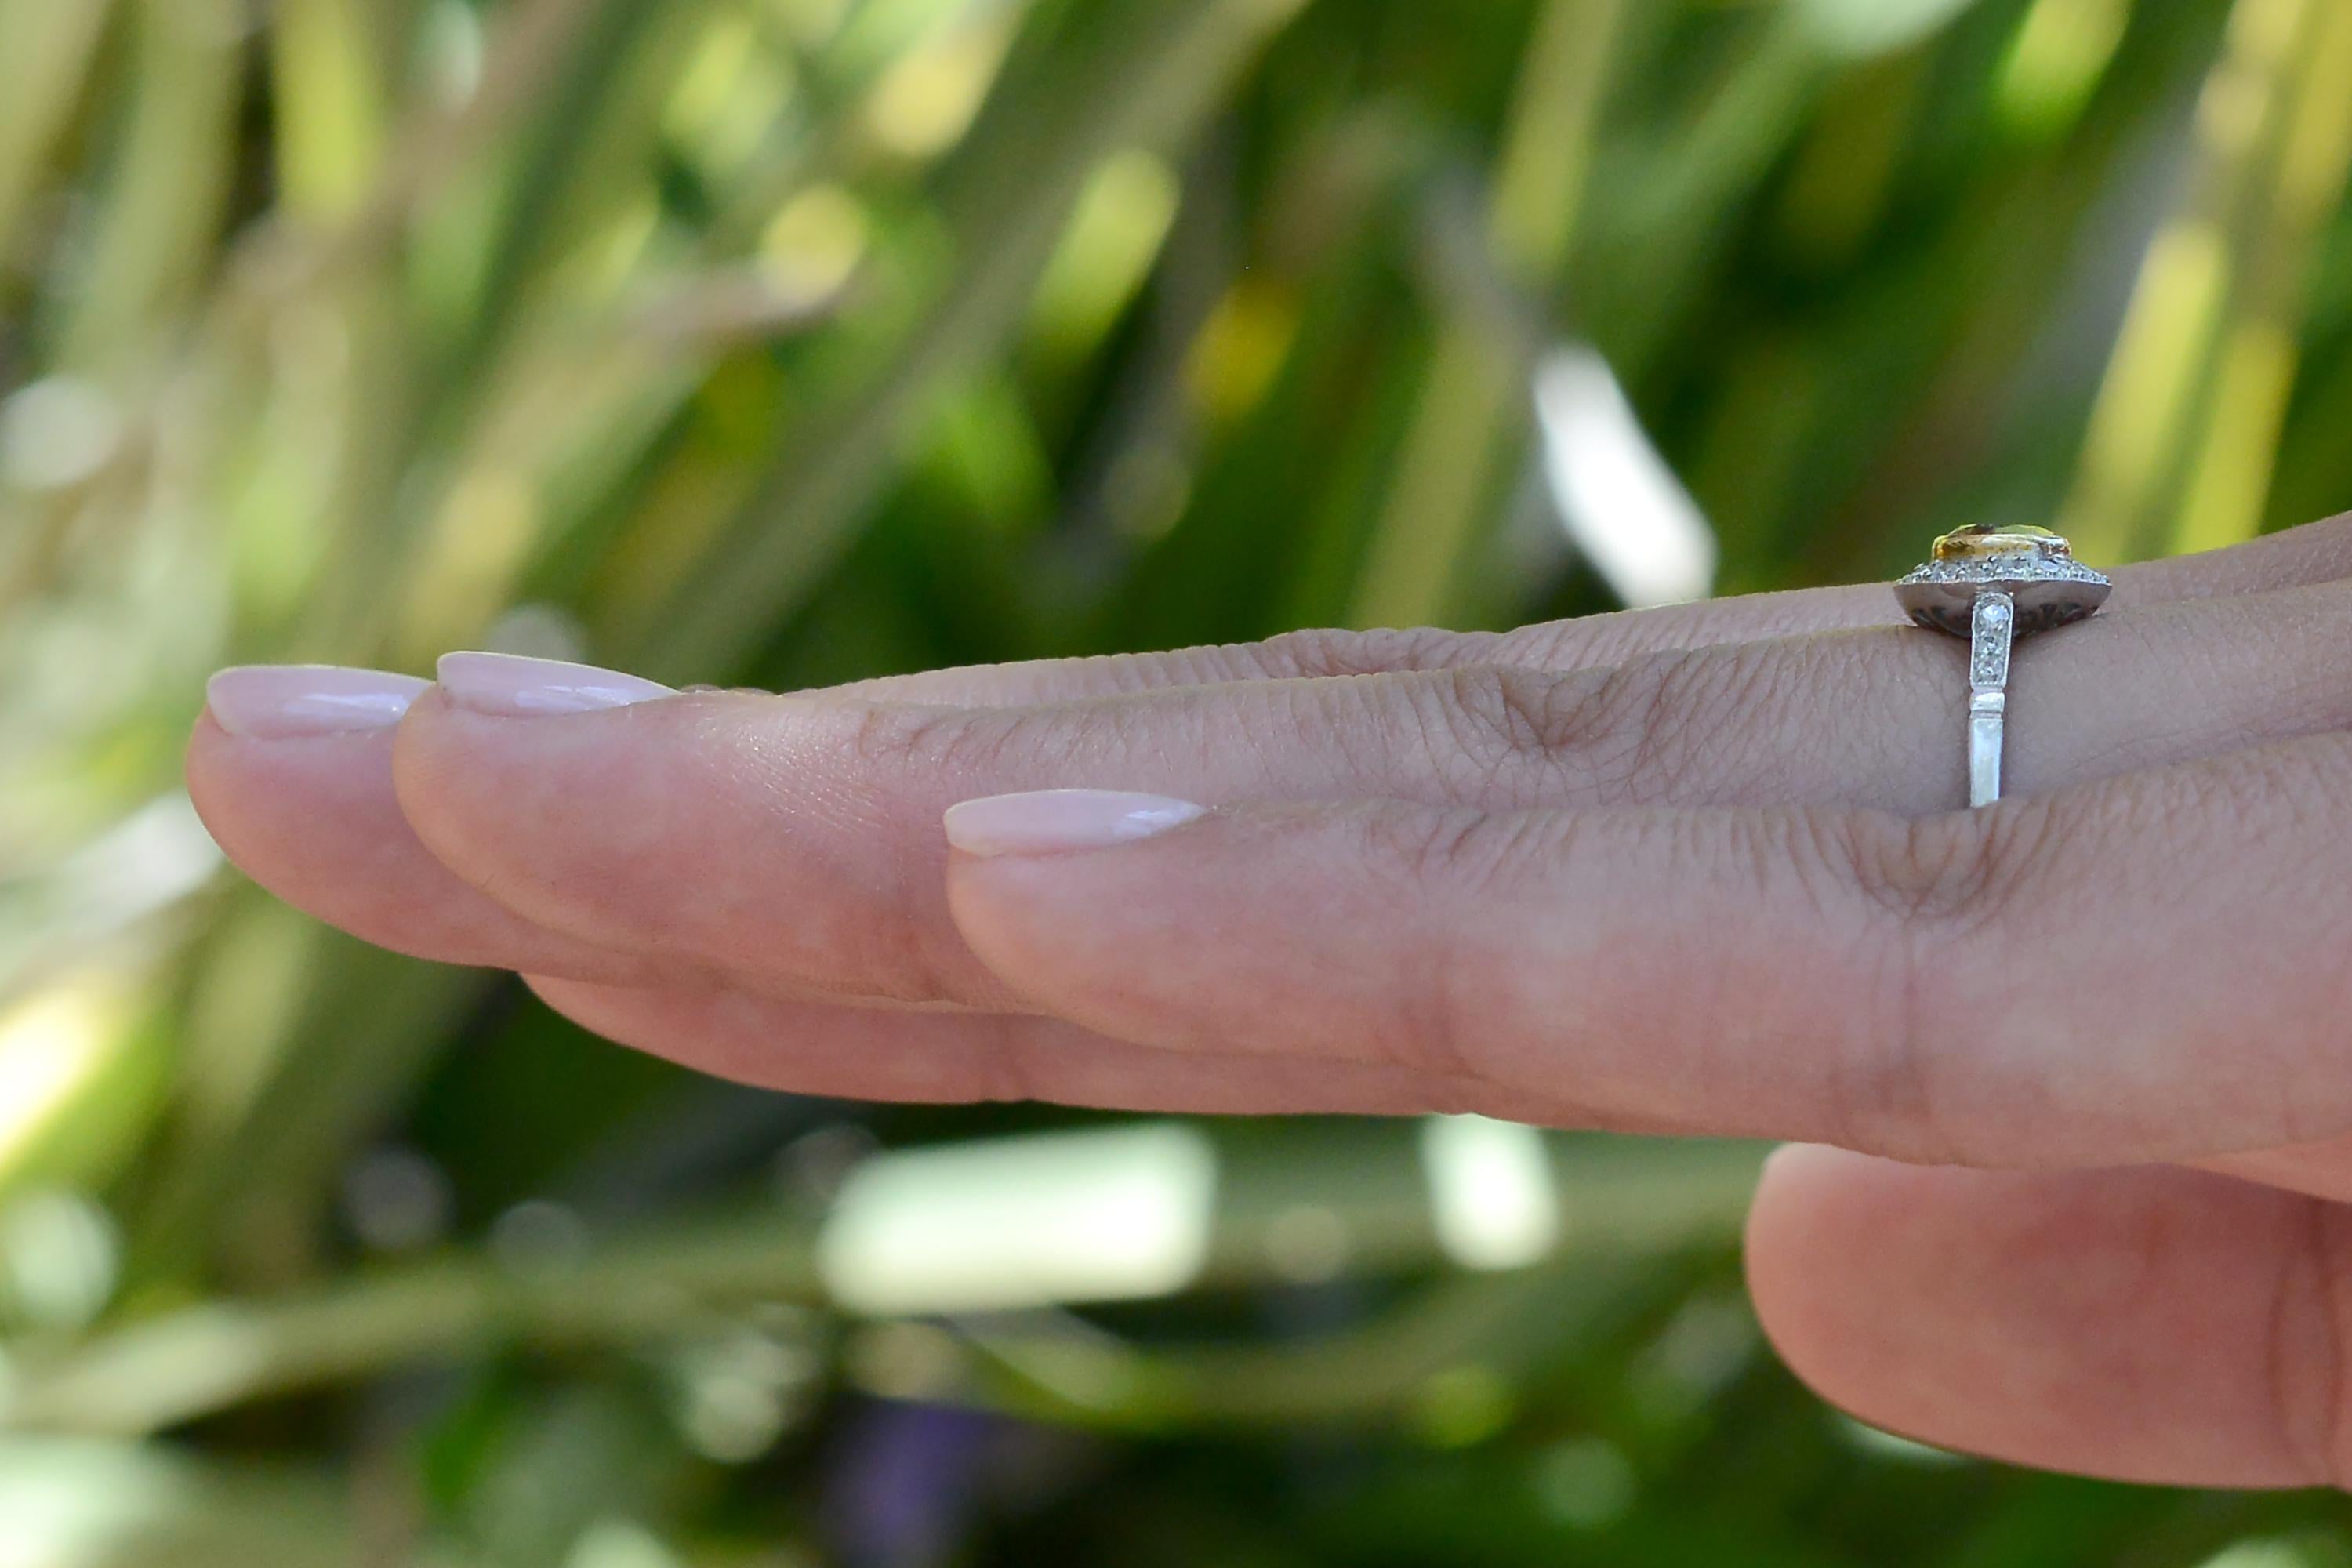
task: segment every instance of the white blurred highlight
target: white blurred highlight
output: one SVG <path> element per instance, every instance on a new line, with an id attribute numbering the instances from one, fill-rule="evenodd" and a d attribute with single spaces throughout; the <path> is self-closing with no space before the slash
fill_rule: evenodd
<path id="1" fill-rule="evenodd" d="M 1626 606 L 1645 607 L 1702 599 L 1712 591 L 1717 559 L 1716 540 L 1700 510 L 1649 441 L 1611 367 L 1591 348 L 1570 344 L 1548 353 L 1534 374 L 1533 389 L 1544 475 L 1557 510 L 1570 538 Z"/>
<path id="2" fill-rule="evenodd" d="M 186 793 L 175 790 L 153 798 L 74 853 L 58 868 L 51 885 L 44 923 L 51 935 L 87 939 L 153 914 L 198 890 L 225 863 L 225 858 L 197 816 Z"/>
<path id="3" fill-rule="evenodd" d="M 66 1104 L 95 1080 L 115 1058 L 127 1017 L 121 995 L 96 982 L 79 982 L 35 994 L 0 1016 L 0 1172 L 13 1167 L 36 1146 Z"/>
<path id="4" fill-rule="evenodd" d="M 1202 1133 L 1177 1124 L 1150 1124 L 1129 1129 L 1048 1134 L 876 1156 L 853 1168 L 818 1239 L 817 1264 L 828 1292 L 847 1310 L 877 1315 L 1018 1310 L 1060 1302 L 1147 1299 L 1178 1291 L 1197 1278 L 1209 1254 L 1217 1184 L 1217 1155 Z"/>
<path id="5" fill-rule="evenodd" d="M 27 384 L 0 402 L 0 481 L 29 492 L 58 489 L 78 484 L 97 473 L 118 451 L 123 432 L 121 417 L 112 400 L 93 384 L 67 376 L 53 376 Z"/>
<path id="6" fill-rule="evenodd" d="M 1525 1267 L 1544 1258 L 1559 1243 L 1562 1219 L 1553 1172 L 1541 1135 L 1530 1127 L 1471 1115 L 1428 1118 L 1422 1125 L 1421 1143 L 1436 1238 L 1445 1253 L 1466 1269 L 1488 1270 Z"/>

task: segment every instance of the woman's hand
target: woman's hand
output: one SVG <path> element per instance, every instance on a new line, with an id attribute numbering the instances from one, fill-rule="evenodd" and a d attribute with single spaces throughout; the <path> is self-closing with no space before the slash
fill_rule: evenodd
<path id="1" fill-rule="evenodd" d="M 452 656 L 437 687 L 364 672 L 227 671 L 190 749 L 195 801 L 231 857 L 289 900 L 372 941 L 441 960 L 521 969 L 550 1003 L 595 1030 L 718 1073 L 828 1095 L 948 1100 L 1005 1097 L 1218 1111 L 1468 1110 L 1551 1123 L 1799 1139 L 1769 1169 L 1751 1226 L 1751 1281 L 1769 1328 L 1801 1373 L 1872 1420 L 2022 1461 L 2152 1479 L 2283 1485 L 2352 1479 L 2352 1248 L 2336 1197 L 2351 1197 L 2352 836 L 2352 526 L 2338 521 L 2210 556 L 2126 571 L 2099 618 L 2022 646 L 2012 687 L 2009 803 L 1965 813 L 1961 647 L 1899 626 L 1884 585 L 1780 595 L 1477 636 L 1313 634 L 1254 647 L 934 674 L 800 696 L 670 692 L 630 678 L 478 655 Z"/>

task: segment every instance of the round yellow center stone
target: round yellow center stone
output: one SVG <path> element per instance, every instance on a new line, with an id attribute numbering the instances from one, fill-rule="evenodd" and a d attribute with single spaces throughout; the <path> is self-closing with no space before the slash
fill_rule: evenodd
<path id="1" fill-rule="evenodd" d="M 2048 529 L 2021 524 L 1970 524 L 1938 537 L 1933 544 L 1933 558 L 1940 563 L 2008 555 L 2032 555 L 2046 558 L 2071 558 L 2071 546 L 2063 537 Z"/>

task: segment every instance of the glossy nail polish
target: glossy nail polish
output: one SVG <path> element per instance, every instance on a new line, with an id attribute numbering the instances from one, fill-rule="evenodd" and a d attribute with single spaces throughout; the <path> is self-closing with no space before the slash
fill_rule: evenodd
<path id="1" fill-rule="evenodd" d="M 205 704 L 216 725 L 233 736 L 266 740 L 302 738 L 386 728 L 397 723 L 414 700 L 429 683 L 417 678 L 377 670 L 323 665 L 259 665 L 226 668 L 209 678 Z"/>
<path id="2" fill-rule="evenodd" d="M 504 717 L 572 714 L 616 708 L 675 694 L 671 689 L 644 678 L 582 664 L 491 652 L 466 651 L 443 655 L 436 667 L 437 682 L 455 704 L 478 712 Z"/>

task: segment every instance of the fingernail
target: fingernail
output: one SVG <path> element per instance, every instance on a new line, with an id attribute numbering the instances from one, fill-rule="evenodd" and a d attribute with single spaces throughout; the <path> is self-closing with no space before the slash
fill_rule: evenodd
<path id="1" fill-rule="evenodd" d="M 395 724 L 428 682 L 414 677 L 376 670 L 322 665 L 257 665 L 224 668 L 208 679 L 205 705 L 219 727 L 233 736 L 265 740 L 310 737 L 384 728 Z"/>
<path id="2" fill-rule="evenodd" d="M 616 708 L 675 694 L 669 688 L 640 677 L 575 663 L 491 652 L 466 651 L 443 655 L 436 664 L 437 682 L 456 704 L 475 711 L 502 717 L 566 714 Z"/>
<path id="3" fill-rule="evenodd" d="M 1107 847 L 1144 838 L 1201 817 L 1207 808 L 1192 802 L 1148 794 L 1086 789 L 1062 789 L 1004 795 L 963 802 L 950 808 L 943 818 L 947 837 L 953 848 L 979 857 L 1045 854 Z"/>

